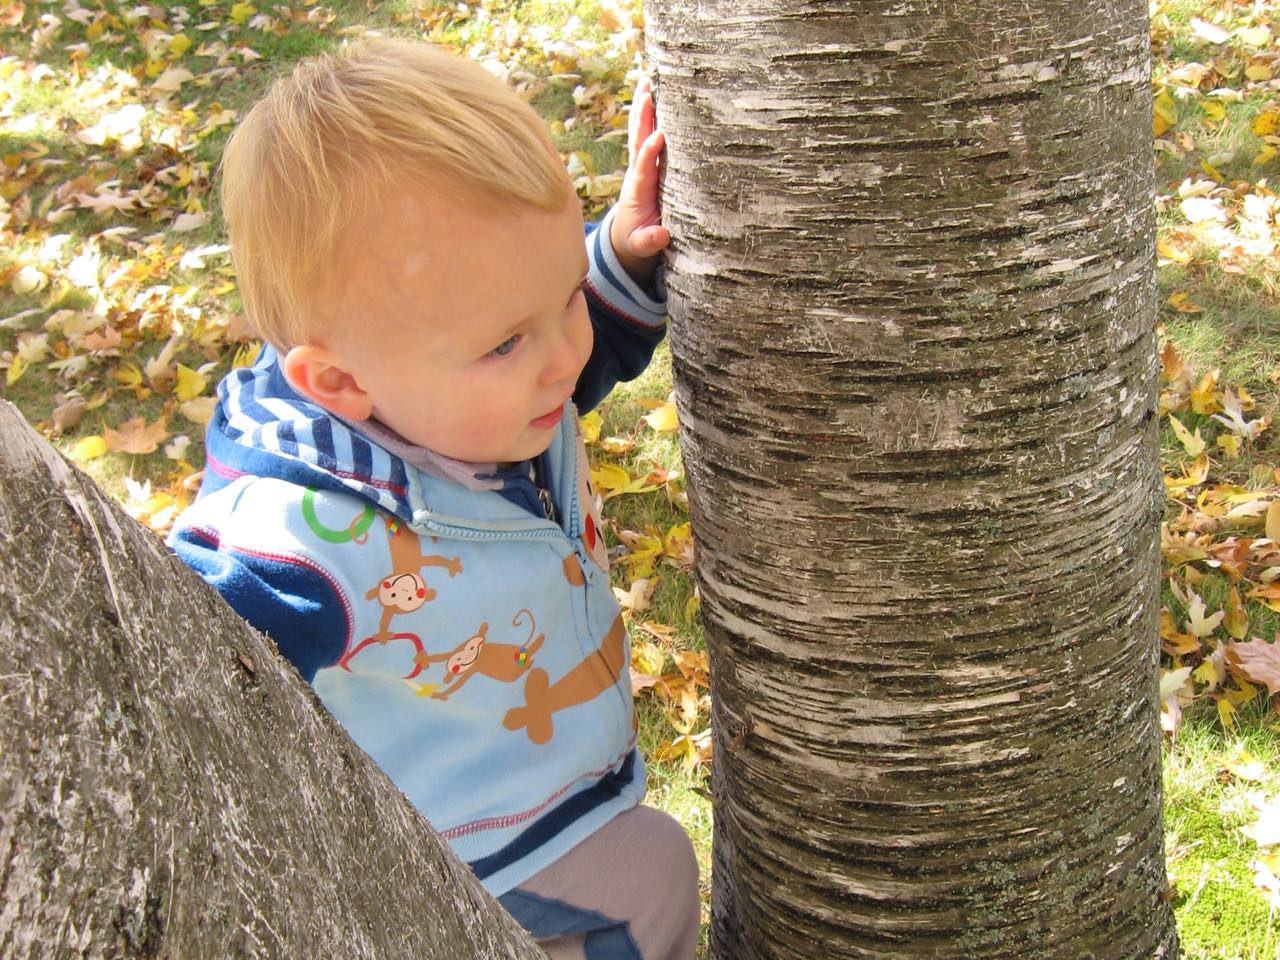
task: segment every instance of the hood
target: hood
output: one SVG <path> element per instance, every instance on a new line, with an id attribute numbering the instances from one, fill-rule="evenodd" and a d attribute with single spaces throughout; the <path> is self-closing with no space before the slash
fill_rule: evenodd
<path id="1" fill-rule="evenodd" d="M 201 497 L 247 475 L 285 480 L 298 486 L 352 493 L 411 523 L 451 534 L 547 530 L 549 522 L 533 516 L 491 490 L 473 489 L 446 476 L 434 476 L 419 469 L 294 390 L 283 375 L 275 350 L 267 345 L 252 366 L 233 369 L 218 386 L 218 403 L 206 433 L 206 465 Z M 576 445 L 559 442 L 566 430 L 572 436 L 573 406 L 568 403 L 551 445 L 553 476 L 573 478 L 576 474 Z M 568 491 L 553 489 L 553 496 L 559 502 Z"/>

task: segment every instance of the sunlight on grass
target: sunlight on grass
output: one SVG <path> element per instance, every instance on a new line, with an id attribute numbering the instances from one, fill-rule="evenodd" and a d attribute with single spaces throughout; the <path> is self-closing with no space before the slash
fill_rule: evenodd
<path id="1" fill-rule="evenodd" d="M 1164 778 L 1167 858 L 1171 882 L 1176 886 L 1175 906 L 1184 958 L 1211 960 L 1273 960 L 1280 945 L 1280 921 L 1263 892 L 1254 887 L 1250 865 L 1259 849 L 1240 829 L 1257 819 L 1251 798 L 1280 795 L 1280 730 L 1273 717 L 1256 710 L 1236 732 L 1224 733 L 1214 717 L 1198 715 L 1184 725 L 1166 758 Z"/>

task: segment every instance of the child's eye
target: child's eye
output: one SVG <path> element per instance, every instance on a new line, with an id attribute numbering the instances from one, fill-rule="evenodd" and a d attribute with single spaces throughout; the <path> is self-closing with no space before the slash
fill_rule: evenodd
<path id="1" fill-rule="evenodd" d="M 492 355 L 499 356 L 505 356 L 511 353 L 522 336 L 518 334 L 507 339 L 492 351 Z"/>

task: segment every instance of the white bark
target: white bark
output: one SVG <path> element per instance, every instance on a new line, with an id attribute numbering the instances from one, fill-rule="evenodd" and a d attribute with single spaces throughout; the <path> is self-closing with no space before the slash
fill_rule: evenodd
<path id="1" fill-rule="evenodd" d="M 648 32 L 668 153 L 663 199 L 673 237 L 670 276 L 673 351 L 713 676 L 716 816 L 713 941 L 717 957 L 1170 958 L 1177 948 L 1164 885 L 1155 691 L 1159 492 L 1156 440 L 1150 88 L 1146 6 L 1135 0 L 898 0 L 649 0 Z"/>
<path id="2" fill-rule="evenodd" d="M 475 957 L 532 960 L 543 956 L 387 779 L 333 722 L 295 671 L 209 588 L 32 431 L 10 404 L 0 407 L 0 725 L 0 955 L 9 960 L 44 958 L 344 958 L 443 960 Z"/>

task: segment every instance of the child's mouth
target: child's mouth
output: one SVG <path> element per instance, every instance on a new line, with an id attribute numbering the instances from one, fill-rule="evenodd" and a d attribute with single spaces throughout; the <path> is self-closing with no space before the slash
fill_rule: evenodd
<path id="1" fill-rule="evenodd" d="M 558 407 L 553 410 L 531 421 L 531 426 L 540 429 L 545 429 L 553 427 L 559 422 L 562 414 L 562 407 Z"/>

